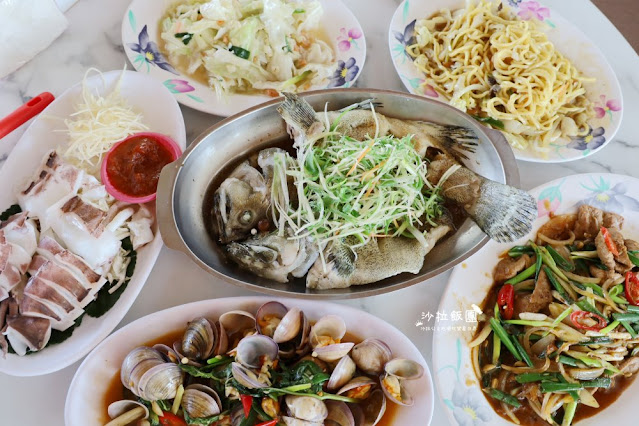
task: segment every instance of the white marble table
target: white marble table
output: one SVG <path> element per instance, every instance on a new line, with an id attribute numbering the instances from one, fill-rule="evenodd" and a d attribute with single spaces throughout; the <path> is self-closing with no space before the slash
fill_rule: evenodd
<path id="1" fill-rule="evenodd" d="M 107 70 L 122 68 L 126 60 L 120 41 L 120 23 L 129 0 L 82 0 L 67 13 L 71 27 L 44 52 L 12 75 L 0 81 L 0 117 L 6 115 L 29 97 L 46 90 L 58 94 L 81 79 L 86 69 L 92 67 Z M 616 29 L 589 0 L 545 0 L 547 4 L 572 21 L 602 49 L 620 79 L 624 97 L 624 120 L 616 139 L 602 151 L 584 160 L 560 165 L 542 165 L 519 162 L 523 188 L 528 189 L 547 181 L 570 174 L 588 172 L 610 172 L 639 176 L 639 57 Z M 244 290 L 219 282 L 198 268 L 182 254 L 164 248 L 145 287 L 120 326 L 147 314 L 179 304 L 205 299 L 250 294 Z M 79 362 L 61 371 L 41 377 L 17 378 L 0 374 L 0 425 L 40 425 L 55 426 L 64 424 L 63 411 L 67 389 Z M 414 325 L 423 311 L 435 313 L 449 275 L 445 275 L 390 294 L 342 302 L 371 312 L 394 325 L 410 337 L 430 364 L 432 345 L 432 332 L 422 331 Z M 390 19 L 400 0 L 345 0 L 359 19 L 368 39 L 368 56 L 365 69 L 356 86 L 404 90 L 393 69 L 387 45 L 387 31 Z M 183 107 L 188 139 L 192 139 L 220 119 Z M 0 140 L 0 164 L 6 157 L 24 128 Z M 436 399 L 433 425 L 448 425 L 443 405 Z"/>

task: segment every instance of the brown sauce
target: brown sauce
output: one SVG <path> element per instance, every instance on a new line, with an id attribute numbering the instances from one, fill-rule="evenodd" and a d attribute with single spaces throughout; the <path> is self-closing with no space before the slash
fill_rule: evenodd
<path id="1" fill-rule="evenodd" d="M 128 397 L 135 398 L 122 384 L 120 378 L 120 372 L 118 369 L 118 373 L 112 378 L 104 395 L 103 404 L 104 410 L 100 422 L 106 424 L 109 420 L 107 413 L 107 409 L 110 404 Z M 179 330 L 171 332 L 142 344 L 139 346 L 152 346 L 156 344 L 164 344 L 170 346 L 176 341 L 180 340 L 184 330 Z M 395 424 L 393 421 L 400 406 L 393 403 L 387 403 L 384 415 L 377 426 L 391 426 Z M 347 332 L 341 342 L 349 342 L 358 343 L 364 340 L 352 334 Z"/>

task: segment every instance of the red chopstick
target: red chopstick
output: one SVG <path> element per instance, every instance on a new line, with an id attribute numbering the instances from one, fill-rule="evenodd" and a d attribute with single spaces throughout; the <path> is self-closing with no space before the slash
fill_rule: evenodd
<path id="1" fill-rule="evenodd" d="M 30 100 L 26 103 L 4 118 L 0 120 L 0 138 L 2 138 L 44 110 L 55 98 L 50 92 L 43 92 Z"/>

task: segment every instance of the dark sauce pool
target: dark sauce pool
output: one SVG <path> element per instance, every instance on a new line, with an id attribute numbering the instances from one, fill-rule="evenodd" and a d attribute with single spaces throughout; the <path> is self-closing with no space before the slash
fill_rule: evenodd
<path id="1" fill-rule="evenodd" d="M 106 424 L 110 420 L 107 414 L 107 408 L 111 403 L 125 399 L 136 399 L 136 397 L 127 389 L 121 383 L 119 369 L 118 373 L 114 375 L 109 384 L 103 399 L 103 413 L 99 420 L 102 424 Z M 184 330 L 178 330 L 166 334 L 157 338 L 144 343 L 138 346 L 152 346 L 156 344 L 164 344 L 170 346 L 176 341 L 181 340 Z M 385 412 L 383 417 L 376 426 L 391 426 L 395 424 L 393 421 L 400 406 L 393 403 L 387 403 Z M 347 332 L 341 342 L 352 342 L 357 344 L 363 340 Z"/>

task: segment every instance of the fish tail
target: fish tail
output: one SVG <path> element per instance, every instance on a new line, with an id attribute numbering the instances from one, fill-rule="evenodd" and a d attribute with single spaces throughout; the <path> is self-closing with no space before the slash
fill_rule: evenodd
<path id="1" fill-rule="evenodd" d="M 314 110 L 309 103 L 305 100 L 292 93 L 283 92 L 285 99 L 283 103 L 278 107 L 278 111 L 285 121 L 291 126 L 305 133 L 309 133 L 310 128 L 319 121 Z"/>
<path id="2" fill-rule="evenodd" d="M 481 229 L 491 238 L 499 242 L 512 242 L 528 234 L 532 229 L 532 225 L 537 216 L 537 206 L 532 196 L 523 190 L 483 178 L 479 197 L 471 212 L 471 216 Z"/>

